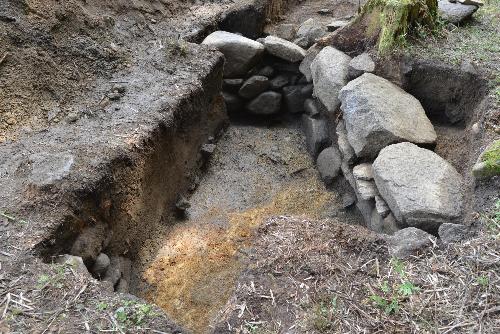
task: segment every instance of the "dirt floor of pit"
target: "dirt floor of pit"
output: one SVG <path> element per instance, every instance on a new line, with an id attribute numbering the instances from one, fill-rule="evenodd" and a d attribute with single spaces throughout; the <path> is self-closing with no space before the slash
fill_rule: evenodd
<path id="1" fill-rule="evenodd" d="M 186 220 L 176 224 L 167 235 L 160 238 L 161 246 L 155 258 L 145 266 L 142 278 L 147 282 L 139 294 L 163 308 L 175 321 L 197 333 L 205 332 L 211 322 L 221 310 L 234 289 L 236 280 L 244 267 L 242 255 L 250 244 L 255 230 L 267 217 L 284 215 L 305 216 L 318 219 L 335 217 L 342 221 L 357 225 L 362 219 L 356 213 L 343 210 L 340 195 L 335 191 L 328 191 L 319 178 L 312 160 L 305 147 L 304 138 L 300 129 L 292 122 L 266 126 L 232 125 L 221 139 L 199 186 L 190 199 L 191 205 Z M 145 256 L 150 253 L 149 249 L 144 251 Z"/>

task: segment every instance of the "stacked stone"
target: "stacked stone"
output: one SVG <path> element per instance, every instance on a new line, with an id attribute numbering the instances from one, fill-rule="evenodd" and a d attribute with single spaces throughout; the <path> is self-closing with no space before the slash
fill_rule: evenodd
<path id="1" fill-rule="evenodd" d="M 437 135 L 421 104 L 417 99 L 386 79 L 373 74 L 376 65 L 367 53 L 354 58 L 332 47 L 322 47 L 314 43 L 330 30 L 309 19 L 297 28 L 290 24 L 279 26 L 275 33 L 281 37 L 271 36 L 254 41 L 238 35 L 219 31 L 208 36 L 203 43 L 217 47 L 226 57 L 223 93 L 229 112 L 240 112 L 244 110 L 249 114 L 268 115 L 284 112 L 302 115 L 307 147 L 317 163 L 317 167 L 324 182 L 330 185 L 341 173 L 352 188 L 353 198 L 345 199 L 346 205 L 355 205 L 363 216 L 368 227 L 378 232 L 393 234 L 403 228 L 416 228 L 436 234 L 441 224 L 453 222 L 461 216 L 463 199 L 461 175 L 446 161 L 429 149 L 436 143 Z M 340 113 L 342 117 L 333 128 L 331 123 Z"/>

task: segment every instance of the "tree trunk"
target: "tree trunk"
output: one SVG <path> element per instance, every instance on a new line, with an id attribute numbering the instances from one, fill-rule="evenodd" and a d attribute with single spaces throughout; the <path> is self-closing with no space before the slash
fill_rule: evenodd
<path id="1" fill-rule="evenodd" d="M 345 27 L 324 38 L 320 43 L 333 45 L 346 52 L 358 52 L 365 48 L 376 44 L 380 54 L 390 50 L 399 42 L 404 41 L 409 33 L 416 28 L 433 29 L 437 16 L 437 0 L 368 0 L 363 6 L 359 15 L 355 18 L 353 22 Z"/>

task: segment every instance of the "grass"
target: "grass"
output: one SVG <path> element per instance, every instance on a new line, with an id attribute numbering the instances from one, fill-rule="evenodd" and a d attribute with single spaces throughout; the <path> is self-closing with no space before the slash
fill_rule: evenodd
<path id="1" fill-rule="evenodd" d="M 490 145 L 484 153 L 482 157 L 482 159 L 484 162 L 487 168 L 497 175 L 500 175 L 500 140 L 496 140 L 492 145 Z"/>

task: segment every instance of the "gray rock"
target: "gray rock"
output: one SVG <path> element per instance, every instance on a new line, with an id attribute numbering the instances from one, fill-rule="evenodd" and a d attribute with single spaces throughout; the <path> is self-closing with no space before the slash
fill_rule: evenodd
<path id="1" fill-rule="evenodd" d="M 229 113 L 235 113 L 240 112 L 243 108 L 243 101 L 237 96 L 233 94 L 226 92 L 222 92 L 222 96 L 225 102 L 226 108 Z"/>
<path id="2" fill-rule="evenodd" d="M 369 181 L 358 179 L 355 178 L 356 188 L 357 191 L 362 199 L 365 200 L 373 199 L 377 194 L 378 196 L 378 191 L 374 181 Z"/>
<path id="3" fill-rule="evenodd" d="M 382 148 L 393 143 L 407 141 L 422 144 L 430 144 L 435 143 L 437 136 L 433 126 L 427 116 L 419 101 L 415 98 L 387 80 L 369 73 L 365 73 L 360 77 L 348 83 L 340 92 L 339 97 L 342 103 L 342 109 L 346 127 L 348 140 L 358 157 L 374 158 Z"/>
<path id="4" fill-rule="evenodd" d="M 274 32 L 277 37 L 290 41 L 294 39 L 297 30 L 297 26 L 294 24 L 280 24 L 275 27 L 275 31 Z"/>
<path id="5" fill-rule="evenodd" d="M 326 26 L 327 30 L 330 32 L 332 32 L 345 26 L 350 22 L 346 20 L 335 20 Z"/>
<path id="6" fill-rule="evenodd" d="M 120 268 L 120 261 L 119 257 L 113 256 L 110 259 L 110 264 L 103 278 L 103 282 L 104 281 L 110 282 L 114 287 L 116 285 L 122 276 L 122 274 Z"/>
<path id="7" fill-rule="evenodd" d="M 329 147 L 323 150 L 322 150 L 317 159 L 317 167 L 323 181 L 328 185 L 332 183 L 333 181 L 339 174 L 341 166 L 341 155 L 339 151 L 336 147 Z"/>
<path id="8" fill-rule="evenodd" d="M 374 178 L 379 192 L 390 208 L 396 219 L 406 225 L 420 228 L 434 233 L 441 224 L 460 217 L 462 211 L 463 197 L 463 181 L 461 175 L 445 160 L 433 152 L 410 143 L 401 143 L 388 146 L 382 150 L 373 164 Z"/>
<path id="9" fill-rule="evenodd" d="M 316 40 L 326 35 L 328 31 L 326 27 L 318 21 L 312 18 L 302 23 L 297 31 L 295 37 L 303 40 L 302 44 L 297 44 L 304 48 L 307 48 L 314 44 Z"/>
<path id="10" fill-rule="evenodd" d="M 240 89 L 238 93 L 242 97 L 246 99 L 252 99 L 259 95 L 267 90 L 270 84 L 268 78 L 264 76 L 256 75 L 258 76 L 253 76 L 244 82 Z"/>
<path id="11" fill-rule="evenodd" d="M 237 93 L 244 81 L 243 79 L 224 79 L 223 82 L 223 86 L 222 84 L 223 90 L 224 90 L 231 93 Z"/>
<path id="12" fill-rule="evenodd" d="M 321 50 L 321 47 L 320 47 L 316 45 L 311 46 L 306 52 L 306 54 L 299 67 L 299 71 L 303 74 L 308 82 L 312 82 L 311 64 Z"/>
<path id="13" fill-rule="evenodd" d="M 494 176 L 500 175 L 500 140 L 496 140 L 487 147 L 480 155 L 477 161 L 472 169 L 472 174 L 477 180 L 481 180 L 490 178 Z"/>
<path id="14" fill-rule="evenodd" d="M 102 253 L 100 253 L 97 257 L 92 267 L 92 274 L 98 277 L 100 277 L 104 276 L 105 272 L 106 272 L 110 264 L 110 259 L 106 254 Z"/>
<path id="15" fill-rule="evenodd" d="M 191 206 L 191 204 L 188 199 L 181 195 L 180 194 L 175 204 L 175 207 L 178 211 L 183 212 L 187 211 Z"/>
<path id="16" fill-rule="evenodd" d="M 347 180 L 349 184 L 355 192 L 356 196 L 358 200 L 362 200 L 361 196 L 360 195 L 357 191 L 356 179 L 354 177 L 352 173 L 352 170 L 346 160 L 342 160 L 341 169 L 345 179 Z"/>
<path id="17" fill-rule="evenodd" d="M 320 110 L 315 99 L 309 98 L 310 99 L 306 99 L 304 103 L 304 109 L 307 115 L 312 116 L 310 117 L 315 117 L 320 115 Z"/>
<path id="18" fill-rule="evenodd" d="M 271 78 L 274 76 L 275 72 L 274 68 L 273 67 L 268 65 L 262 68 L 258 71 L 258 75 L 268 77 L 266 78 Z"/>
<path id="19" fill-rule="evenodd" d="M 386 216 L 383 221 L 383 229 L 384 233 L 391 235 L 400 230 L 400 225 L 392 214 L 390 214 Z"/>
<path id="20" fill-rule="evenodd" d="M 71 266 L 72 270 L 73 269 L 81 275 L 90 276 L 90 274 L 88 270 L 81 257 L 66 254 L 61 256 L 60 256 L 56 259 L 56 263 Z"/>
<path id="21" fill-rule="evenodd" d="M 385 217 L 389 215 L 390 213 L 390 209 L 386 202 L 385 202 L 381 196 L 377 195 L 375 198 L 376 209 L 379 214 L 383 217 Z"/>
<path id="22" fill-rule="evenodd" d="M 258 115 L 269 115 L 277 113 L 280 111 L 281 105 L 282 95 L 276 92 L 265 92 L 261 94 L 249 103 L 247 104 L 246 109 L 250 113 Z"/>
<path id="23" fill-rule="evenodd" d="M 439 238 L 445 243 L 454 243 L 459 242 L 465 239 L 470 236 L 471 232 L 469 227 L 461 224 L 445 223 L 439 227 L 438 232 Z"/>
<path id="24" fill-rule="evenodd" d="M 322 119 L 317 119 L 304 115 L 302 117 L 306 138 L 306 142 L 309 153 L 315 158 L 316 158 L 321 150 L 329 145 L 331 142 L 329 137 L 328 128 L 326 121 Z"/>
<path id="25" fill-rule="evenodd" d="M 356 206 L 359 211 L 362 215 L 367 226 L 368 226 L 372 223 L 371 222 L 372 213 L 375 207 L 374 201 L 372 200 L 359 200 L 356 202 Z"/>
<path id="26" fill-rule="evenodd" d="M 300 37 L 293 40 L 293 43 L 300 47 L 304 49 L 307 49 L 309 45 L 308 41 L 306 37 Z"/>
<path id="27" fill-rule="evenodd" d="M 321 50 L 314 60 L 311 65 L 311 70 L 314 86 L 314 94 L 325 106 L 330 113 L 334 113 L 340 105 L 340 101 L 337 93 L 346 85 L 347 81 L 348 65 L 351 59 L 348 55 L 332 47 L 328 46 Z"/>
<path id="28" fill-rule="evenodd" d="M 62 152 L 53 154 L 47 153 L 34 153 L 29 156 L 29 159 L 31 167 L 31 172 L 30 179 L 31 183 L 41 187 L 52 184 L 63 179 L 68 176 L 75 161 L 74 156 L 69 153 Z"/>
<path id="29" fill-rule="evenodd" d="M 336 128 L 336 132 L 338 140 L 338 145 L 340 150 L 342 154 L 343 160 L 344 160 L 350 165 L 354 163 L 357 157 L 356 156 L 354 150 L 348 141 L 347 132 L 345 128 L 345 122 L 342 120 L 340 120 Z"/>
<path id="30" fill-rule="evenodd" d="M 375 69 L 375 64 L 369 54 L 364 53 L 356 57 L 355 57 L 350 61 L 348 69 L 348 77 L 350 81 L 360 76 L 365 73 L 372 73 Z"/>
<path id="31" fill-rule="evenodd" d="M 104 224 L 99 223 L 88 227 L 83 230 L 76 239 L 71 248 L 70 254 L 72 255 L 81 257 L 83 261 L 86 265 L 90 267 L 95 261 L 97 257 L 101 252 L 104 247 L 103 246 L 106 241 L 106 238 L 109 233 L 106 225 Z"/>
<path id="32" fill-rule="evenodd" d="M 467 19 L 479 8 L 473 5 L 465 5 L 458 3 L 451 3 L 446 0 L 438 0 L 438 12 L 441 17 L 445 20 L 453 24 L 458 24 Z"/>
<path id="33" fill-rule="evenodd" d="M 261 58 L 265 49 L 262 44 L 242 36 L 224 31 L 216 31 L 206 37 L 202 44 L 203 44 L 215 47 L 224 54 L 226 61 L 224 67 L 224 77 L 231 78 L 244 76 Z"/>
<path id="34" fill-rule="evenodd" d="M 355 204 L 356 200 L 356 195 L 350 192 L 346 192 L 342 194 L 342 204 L 343 208 L 347 208 Z"/>
<path id="35" fill-rule="evenodd" d="M 270 80 L 270 89 L 275 90 L 279 90 L 283 88 L 284 86 L 288 85 L 290 81 L 289 80 L 288 76 L 281 74 Z"/>
<path id="36" fill-rule="evenodd" d="M 353 175 L 356 179 L 369 181 L 374 179 L 373 178 L 373 171 L 372 164 L 368 163 L 363 163 L 353 167 Z"/>
<path id="37" fill-rule="evenodd" d="M 306 90 L 304 93 L 304 87 L 306 86 L 300 85 L 296 85 L 294 86 L 287 86 L 283 88 L 283 99 L 285 103 L 286 107 L 289 112 L 295 114 L 304 112 L 304 104 L 306 99 L 312 95 Z"/>
<path id="38" fill-rule="evenodd" d="M 423 251 L 434 243 L 436 238 L 426 232 L 421 230 L 414 227 L 409 227 L 398 231 L 392 236 L 387 238 L 390 253 L 395 257 L 403 259 L 408 257 L 412 255 L 415 255 Z"/>
<path id="39" fill-rule="evenodd" d="M 208 144 L 203 144 L 201 147 L 200 152 L 203 157 L 203 158 L 207 159 L 212 156 L 216 148 L 216 146 L 215 144 L 207 143 Z"/>
<path id="40" fill-rule="evenodd" d="M 273 36 L 269 36 L 265 38 L 264 43 L 266 51 L 270 54 L 287 61 L 293 63 L 301 61 L 305 57 L 306 51 L 300 47 L 293 43 L 283 39 Z"/>
<path id="41" fill-rule="evenodd" d="M 372 214 L 369 228 L 379 233 L 383 233 L 385 234 L 392 235 L 399 230 L 397 223 L 393 215 L 388 215 L 385 219 L 382 215 L 381 216 L 375 208 L 372 212 Z"/>

